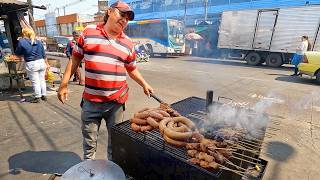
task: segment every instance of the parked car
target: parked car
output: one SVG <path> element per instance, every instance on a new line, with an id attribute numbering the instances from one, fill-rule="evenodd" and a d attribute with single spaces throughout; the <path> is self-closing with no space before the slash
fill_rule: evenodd
<path id="1" fill-rule="evenodd" d="M 68 42 L 69 42 L 69 38 L 64 36 L 56 36 L 52 37 L 48 37 L 47 40 L 46 45 L 47 47 L 47 51 L 54 52 L 64 52 L 64 51 L 66 47 Z"/>
<path id="2" fill-rule="evenodd" d="M 302 63 L 299 64 L 298 69 L 299 67 L 299 72 L 302 74 L 308 75 L 312 77 L 316 77 L 316 80 L 319 85 L 320 83 L 320 52 L 318 51 L 310 51 L 306 52 Z"/>

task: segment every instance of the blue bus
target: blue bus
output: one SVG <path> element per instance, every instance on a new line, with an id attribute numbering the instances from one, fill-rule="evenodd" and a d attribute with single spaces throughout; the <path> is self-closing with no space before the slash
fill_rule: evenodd
<path id="1" fill-rule="evenodd" d="M 126 29 L 126 34 L 132 39 L 136 46 L 143 47 L 146 51 L 148 53 L 152 56 L 157 55 L 165 56 L 170 55 L 179 55 L 184 53 L 185 40 L 184 39 L 184 26 L 183 22 L 173 19 L 148 19 L 150 20 L 134 21 L 130 21 Z"/>

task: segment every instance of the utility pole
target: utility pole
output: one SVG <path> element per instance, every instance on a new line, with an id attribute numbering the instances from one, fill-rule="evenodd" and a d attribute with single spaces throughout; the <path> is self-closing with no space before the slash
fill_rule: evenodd
<path id="1" fill-rule="evenodd" d="M 204 0 L 204 4 L 205 12 L 204 20 L 207 21 L 208 7 L 208 0 Z"/>
<path id="2" fill-rule="evenodd" d="M 184 24 L 186 27 L 186 21 L 187 7 L 187 0 L 185 0 L 184 3 L 185 8 L 184 11 Z"/>
<path id="3" fill-rule="evenodd" d="M 36 28 L 33 15 L 33 11 L 32 0 L 27 0 L 29 12 L 29 22 L 35 33 L 37 34 Z"/>

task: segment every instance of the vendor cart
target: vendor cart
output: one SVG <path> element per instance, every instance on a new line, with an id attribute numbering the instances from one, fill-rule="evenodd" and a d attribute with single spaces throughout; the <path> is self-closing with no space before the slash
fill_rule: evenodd
<path id="1" fill-rule="evenodd" d="M 20 98 L 23 99 L 23 96 L 21 88 L 23 84 L 26 73 L 25 70 L 25 62 L 23 61 L 17 61 L 5 60 L 6 66 L 7 64 L 10 80 L 10 89 L 12 90 L 13 79 L 14 80 L 17 82 L 17 87 L 19 91 Z"/>

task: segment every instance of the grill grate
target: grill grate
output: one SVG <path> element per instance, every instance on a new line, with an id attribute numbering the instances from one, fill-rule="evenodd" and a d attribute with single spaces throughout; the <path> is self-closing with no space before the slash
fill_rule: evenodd
<path id="1" fill-rule="evenodd" d="M 136 140 L 141 141 L 146 144 L 158 150 L 162 153 L 166 153 L 186 163 L 187 163 L 201 171 L 215 177 L 219 177 L 223 170 L 209 171 L 196 165 L 192 164 L 187 161 L 191 157 L 188 157 L 186 148 L 177 148 L 171 145 L 166 143 L 163 139 L 162 136 L 159 131 L 155 130 L 150 131 L 145 133 L 137 132 L 131 130 L 130 123 L 129 121 L 126 121 L 122 123 L 117 125 L 117 132 L 125 134 Z"/>
<path id="2" fill-rule="evenodd" d="M 145 151 L 146 154 L 148 150 L 153 152 L 152 157 L 147 157 L 142 154 L 135 158 L 136 154 L 127 152 L 122 155 L 116 155 L 114 160 L 126 171 L 135 178 L 142 179 L 162 179 L 165 177 L 157 178 L 153 177 L 145 178 L 140 177 L 145 172 L 143 171 L 137 172 L 137 169 L 133 170 L 133 166 L 137 166 L 135 163 L 141 163 L 143 164 L 139 167 L 150 166 L 149 162 L 151 158 L 159 161 L 160 156 L 164 155 L 174 157 L 169 160 L 176 161 L 172 164 L 178 164 L 184 167 L 175 167 L 173 171 L 179 171 L 188 172 L 191 168 L 193 173 L 196 172 L 200 174 L 200 176 L 196 176 L 196 179 L 206 179 L 210 176 L 210 179 L 241 179 L 241 176 L 236 176 L 230 172 L 221 169 L 212 171 L 209 171 L 196 165 L 192 164 L 187 161 L 191 157 L 188 157 L 186 148 L 177 148 L 166 143 L 158 130 L 154 130 L 144 133 L 132 131 L 131 129 L 129 120 L 124 122 L 113 126 L 112 131 L 112 138 L 115 139 L 118 144 L 112 144 L 113 152 L 120 150 L 124 151 L 120 144 L 123 146 L 127 146 L 127 150 L 132 148 L 139 149 L 139 151 Z M 202 117 L 206 115 L 205 110 L 205 100 L 197 97 L 190 97 L 170 105 L 172 108 L 176 110 L 182 115 L 187 117 L 196 123 L 200 122 Z M 257 178 L 261 179 L 267 164 L 267 162 L 259 158 L 259 153 L 255 154 L 242 150 L 238 150 L 237 152 L 240 157 L 246 161 L 235 158 L 230 159 L 233 163 L 243 168 L 248 168 L 250 164 L 259 162 L 262 170 Z M 260 152 L 261 148 L 261 144 L 251 139 L 245 139 L 240 143 Z M 173 177 L 167 177 L 164 179 L 177 179 L 177 175 Z M 129 139 L 132 143 L 129 145 L 122 142 L 124 141 L 128 141 Z M 127 157 L 136 162 L 131 164 L 128 161 Z M 183 176 L 185 177 L 182 179 L 195 179 L 195 177 L 192 178 Z M 153 167 L 154 162 L 151 162 Z M 113 139 L 112 142 L 116 142 Z M 153 156 L 159 156 L 158 158 Z M 181 164 L 182 161 L 185 164 Z M 232 167 L 231 165 L 226 167 Z M 182 171 L 181 168 L 185 168 Z"/>

